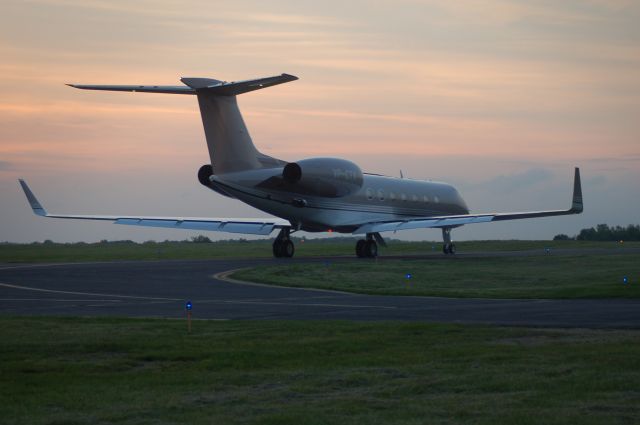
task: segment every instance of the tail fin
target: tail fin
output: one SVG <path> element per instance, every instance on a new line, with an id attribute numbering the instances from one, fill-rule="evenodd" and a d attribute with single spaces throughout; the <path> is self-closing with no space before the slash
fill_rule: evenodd
<path id="1" fill-rule="evenodd" d="M 236 95 L 288 82 L 298 80 L 295 76 L 287 74 L 276 76 L 229 83 L 213 79 L 201 78 L 182 78 L 181 81 L 188 87 L 176 86 L 140 86 L 128 85 L 124 86 L 112 85 L 69 85 L 81 89 L 157 93 L 188 94 L 197 95 L 211 162 L 213 169 L 216 174 L 284 165 L 284 162 L 260 153 L 255 147 L 247 129 L 237 104 Z"/>

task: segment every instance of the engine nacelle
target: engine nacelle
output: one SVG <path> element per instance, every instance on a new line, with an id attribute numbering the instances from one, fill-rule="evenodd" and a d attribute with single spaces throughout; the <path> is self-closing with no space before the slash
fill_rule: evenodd
<path id="1" fill-rule="evenodd" d="M 235 196 L 229 193 L 210 180 L 210 177 L 214 174 L 212 166 L 210 164 L 206 164 L 201 166 L 197 173 L 198 181 L 203 185 L 207 187 L 224 196 L 235 199 Z"/>
<path id="2" fill-rule="evenodd" d="M 288 188 L 294 192 L 313 196 L 334 197 L 342 197 L 358 191 L 363 186 L 363 174 L 360 168 L 352 162 L 347 160 L 334 158 L 312 158 L 290 163 L 284 167 L 282 175 L 284 181 L 288 184 Z"/>
<path id="3" fill-rule="evenodd" d="M 197 174 L 199 182 L 203 185 L 209 187 L 211 187 L 211 182 L 209 179 L 213 174 L 213 169 L 211 165 L 209 164 L 205 164 L 199 169 Z"/>

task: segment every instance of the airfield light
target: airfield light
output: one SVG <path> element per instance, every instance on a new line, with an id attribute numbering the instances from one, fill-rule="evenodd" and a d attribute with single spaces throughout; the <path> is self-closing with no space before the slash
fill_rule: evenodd
<path id="1" fill-rule="evenodd" d="M 189 333 L 190 335 L 191 331 L 191 320 L 193 304 L 192 303 L 189 299 L 185 304 L 185 308 L 187 312 L 188 334 Z"/>
<path id="2" fill-rule="evenodd" d="M 405 277 L 409 280 L 410 279 L 412 279 L 412 274 L 410 273 L 406 273 Z"/>
<path id="3" fill-rule="evenodd" d="M 628 282 L 628 278 L 629 277 L 625 276 L 623 278 L 623 284 L 625 284 L 625 286 Z"/>

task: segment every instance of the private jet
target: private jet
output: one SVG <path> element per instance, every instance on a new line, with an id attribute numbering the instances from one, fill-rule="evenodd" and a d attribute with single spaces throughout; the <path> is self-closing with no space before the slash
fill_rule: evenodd
<path id="1" fill-rule="evenodd" d="M 294 75 L 282 74 L 277 76 L 234 82 L 205 78 L 181 78 L 182 86 L 88 85 L 68 84 L 76 89 L 193 95 L 198 99 L 210 161 L 197 171 L 198 182 L 220 195 L 238 200 L 269 214 L 271 218 L 244 219 L 236 218 L 196 218 L 52 214 L 46 211 L 23 179 L 19 181 L 34 213 L 39 216 L 62 219 L 103 220 L 125 225 L 262 235 L 278 232 L 273 244 L 273 256 L 278 257 L 293 257 L 295 248 L 290 234 L 298 231 L 313 232 L 331 232 L 362 235 L 355 247 L 356 256 L 363 258 L 375 258 L 378 254 L 378 244 L 386 246 L 380 233 L 427 228 L 441 228 L 444 254 L 453 254 L 457 251 L 451 236 L 452 229 L 470 224 L 575 214 L 583 212 L 582 194 L 579 169 L 575 167 L 572 203 L 570 209 L 526 212 L 472 214 L 460 194 L 452 185 L 440 182 L 393 177 L 363 172 L 359 166 L 349 160 L 325 157 L 310 158 L 289 162 L 263 154 L 254 146 L 238 106 L 237 95 L 296 80 Z"/>

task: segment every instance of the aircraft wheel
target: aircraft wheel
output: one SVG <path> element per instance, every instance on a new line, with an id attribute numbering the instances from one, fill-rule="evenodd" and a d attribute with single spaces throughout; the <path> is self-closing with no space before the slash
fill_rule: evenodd
<path id="1" fill-rule="evenodd" d="M 453 243 L 451 243 L 449 247 L 449 254 L 454 255 L 456 252 L 456 245 Z"/>
<path id="2" fill-rule="evenodd" d="M 357 241 L 356 246 L 356 253 L 358 258 L 364 258 L 365 256 L 365 249 L 366 241 L 363 239 L 361 239 Z"/>
<path id="3" fill-rule="evenodd" d="M 290 240 L 285 240 L 281 245 L 281 249 L 282 257 L 290 258 L 293 257 L 295 250 L 293 242 Z"/>
<path id="4" fill-rule="evenodd" d="M 281 253 L 282 251 L 281 246 L 282 248 L 282 241 L 281 241 L 277 239 L 273 242 L 272 248 L 273 254 L 274 257 L 278 258 L 282 257 Z"/>
<path id="5" fill-rule="evenodd" d="M 369 240 L 365 242 L 364 250 L 365 256 L 369 258 L 373 258 L 377 257 L 378 251 L 377 243 L 373 240 Z"/>

